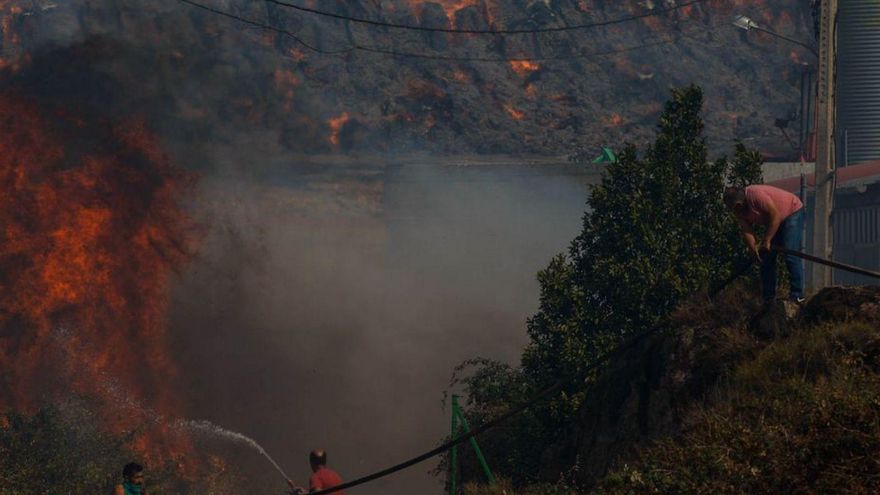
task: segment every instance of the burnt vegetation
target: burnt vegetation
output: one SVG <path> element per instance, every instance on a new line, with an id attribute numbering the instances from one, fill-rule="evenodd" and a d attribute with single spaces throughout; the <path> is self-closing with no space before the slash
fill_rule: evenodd
<path id="1" fill-rule="evenodd" d="M 272 3 L 235 1 L 218 3 L 205 0 L 204 4 L 257 24 L 248 24 L 175 1 L 59 2 L 49 9 L 23 3 L 0 11 L 11 35 L 4 43 L 3 65 L 9 70 L 26 66 L 19 58 L 36 57 L 36 47 L 88 42 L 106 49 L 93 48 L 90 64 L 99 69 L 104 85 L 123 87 L 133 98 L 131 103 L 171 136 L 186 142 L 230 139 L 242 129 L 270 131 L 284 147 L 303 153 L 430 151 L 436 153 L 524 153 L 592 159 L 599 148 L 626 140 L 645 147 L 669 88 L 698 82 L 706 94 L 706 129 L 714 155 L 725 153 L 736 138 L 771 154 L 790 154 L 773 122 L 797 112 L 802 63 L 810 58 L 806 52 L 759 34 L 747 36 L 729 25 L 730 17 L 744 7 L 737 2 L 709 0 L 668 12 L 669 2 L 555 0 L 551 1 L 503 0 L 373 2 L 368 0 L 314 3 L 332 14 L 421 27 L 532 30 L 601 23 L 630 16 L 657 13 L 634 21 L 553 33 L 498 35 L 430 33 L 364 25 L 305 13 Z M 789 0 L 782 2 L 756 2 L 747 9 L 764 27 L 797 38 L 810 39 L 812 22 L 808 2 Z M 345 112 L 349 119 L 334 132 L 331 123 Z M 68 55 L 66 64 L 77 64 L 83 53 Z"/>

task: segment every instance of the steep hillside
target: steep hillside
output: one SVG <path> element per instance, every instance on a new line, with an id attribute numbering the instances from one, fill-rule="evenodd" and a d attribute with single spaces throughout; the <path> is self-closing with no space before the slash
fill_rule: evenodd
<path id="1" fill-rule="evenodd" d="M 590 24 L 589 28 L 549 33 L 508 35 L 452 34 L 385 28 L 318 16 L 270 2 L 204 0 L 203 5 L 222 12 L 210 12 L 187 3 L 151 0 L 45 2 L 14 0 L 0 3 L 3 36 L 0 65 L 9 74 L 29 73 L 51 92 L 65 91 L 113 104 L 115 111 L 134 110 L 146 115 L 168 138 L 186 143 L 186 149 L 254 132 L 271 132 L 280 144 L 298 152 L 427 150 L 436 153 L 524 153 L 562 155 L 630 141 L 639 144 L 648 141 L 669 87 L 698 83 L 706 93 L 707 136 L 716 153 L 728 152 L 733 137 L 771 153 L 792 151 L 774 122 L 798 114 L 802 64 L 813 62 L 809 51 L 757 32 L 746 33 L 730 26 L 733 14 L 751 14 L 762 26 L 808 42 L 812 41 L 812 22 L 808 0 L 754 1 L 707 0 L 676 9 L 673 1 L 496 0 L 290 1 L 345 16 L 431 28 L 468 29 L 541 29 Z M 608 23 L 630 16 L 644 16 L 632 21 Z M 797 120 L 788 127 L 796 135 Z"/>

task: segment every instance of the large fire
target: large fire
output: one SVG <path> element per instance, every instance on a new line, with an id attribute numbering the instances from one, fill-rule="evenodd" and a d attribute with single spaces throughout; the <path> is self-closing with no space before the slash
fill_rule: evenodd
<path id="1" fill-rule="evenodd" d="M 191 224 L 177 202 L 192 178 L 172 166 L 142 122 L 134 121 L 119 124 L 70 115 L 60 109 L 41 109 L 34 101 L 17 94 L 0 94 L 0 188 L 0 313 L 0 369 L 5 370 L 0 387 L 0 406 L 29 411 L 45 402 L 77 394 L 96 398 L 111 431 L 138 431 L 133 440 L 147 459 L 168 461 L 187 452 L 185 439 L 161 434 L 167 426 L 157 419 L 179 414 L 173 390 L 175 371 L 166 346 L 166 314 L 170 274 L 185 262 L 192 247 L 187 237 Z"/>

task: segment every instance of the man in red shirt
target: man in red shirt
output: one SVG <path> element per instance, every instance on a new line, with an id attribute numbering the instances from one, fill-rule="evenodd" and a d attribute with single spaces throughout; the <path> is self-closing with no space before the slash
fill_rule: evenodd
<path id="1" fill-rule="evenodd" d="M 341 478 L 337 473 L 326 466 L 327 460 L 326 453 L 321 449 L 316 449 L 310 453 L 310 461 L 311 469 L 313 473 L 309 480 L 309 492 L 314 492 L 338 486 L 343 483 Z M 294 493 L 305 493 L 305 490 L 297 486 L 290 480 L 287 481 Z M 335 495 L 345 495 L 342 490 L 328 492 Z"/>
<path id="2" fill-rule="evenodd" d="M 776 253 L 771 250 L 771 245 L 780 245 L 794 251 L 800 251 L 804 221 L 804 211 L 802 202 L 796 195 L 770 185 L 753 185 L 743 188 L 726 188 L 723 199 L 726 205 L 734 214 L 741 228 L 742 235 L 750 251 L 761 264 L 762 291 L 765 303 L 773 302 L 776 297 Z M 786 253 L 785 260 L 790 278 L 789 302 L 800 303 L 804 301 L 804 287 L 803 264 L 801 258 Z M 752 227 L 759 224 L 766 228 L 763 240 L 758 243 Z"/>

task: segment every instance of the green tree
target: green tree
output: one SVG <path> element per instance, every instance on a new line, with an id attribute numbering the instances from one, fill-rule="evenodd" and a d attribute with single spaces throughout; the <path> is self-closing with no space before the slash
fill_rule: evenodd
<path id="1" fill-rule="evenodd" d="M 45 408 L 32 415 L 9 412 L 0 416 L 0 494 L 15 495 L 52 493 L 111 493 L 113 484 L 118 481 L 122 465 L 133 455 L 122 447 L 122 441 L 98 429 L 87 410 L 74 403 L 68 403 L 59 407 Z"/>
<path id="2" fill-rule="evenodd" d="M 702 92 L 697 86 L 674 90 L 662 113 L 655 143 L 640 158 L 634 146 L 627 145 L 591 192 L 581 234 L 573 241 L 567 257 L 556 257 L 540 275 L 541 297 L 539 312 L 527 322 L 531 342 L 524 355 L 523 366 L 537 383 L 550 383 L 562 377 L 579 377 L 586 365 L 628 336 L 657 324 L 685 297 L 727 274 L 741 250 L 735 225 L 720 199 L 726 182 L 742 185 L 760 180 L 760 157 L 738 143 L 733 166 L 726 159 L 708 161 L 701 116 Z M 580 405 L 574 400 L 567 412 Z"/>
<path id="3" fill-rule="evenodd" d="M 763 161 L 759 151 L 747 148 L 741 141 L 737 140 L 735 147 L 734 160 L 730 165 L 730 169 L 728 175 L 728 183 L 733 186 L 740 187 L 744 187 L 751 184 L 758 184 L 763 183 L 762 168 Z"/>
<path id="4" fill-rule="evenodd" d="M 10 411 L 0 411 L 0 495 L 71 494 L 108 494 L 113 492 L 114 485 L 122 481 L 121 470 L 125 464 L 134 460 L 145 463 L 149 492 L 154 495 L 172 494 L 227 495 L 247 492 L 245 487 L 253 487 L 253 480 L 246 482 L 237 468 L 226 466 L 218 451 L 205 445 L 199 445 L 198 458 L 190 460 L 197 471 L 189 473 L 181 471 L 180 467 L 170 462 L 144 462 L 140 455 L 130 447 L 136 432 L 112 433 L 106 430 L 100 417 L 95 415 L 94 402 L 85 396 L 42 407 L 33 414 Z M 228 450 L 226 455 L 233 455 L 235 450 Z"/>
<path id="5" fill-rule="evenodd" d="M 660 117 L 656 141 L 640 157 L 634 145 L 625 145 L 616 162 L 609 164 L 600 183 L 591 190 L 581 232 L 573 241 L 567 254 L 554 257 L 546 268 L 539 272 L 540 296 L 539 311 L 527 321 L 530 343 L 524 351 L 520 370 L 491 365 L 491 373 L 478 371 L 464 384 L 469 396 L 469 413 L 474 423 L 491 416 L 493 412 L 561 379 L 580 382 L 586 378 L 585 368 L 625 338 L 658 324 L 688 294 L 706 288 L 709 284 L 728 275 L 735 261 L 744 254 L 735 223 L 721 201 L 724 184 L 744 185 L 760 181 L 760 155 L 738 142 L 733 163 L 725 159 L 709 161 L 701 114 L 703 98 L 701 89 L 693 85 L 674 90 Z M 528 477 L 537 471 L 544 450 L 562 438 L 585 397 L 582 387 L 559 396 L 517 420 L 516 426 L 526 433 L 486 447 L 490 457 L 504 458 L 502 474 L 519 483 L 531 481 Z M 497 385 L 501 383 L 517 383 L 516 391 L 504 390 Z"/>

